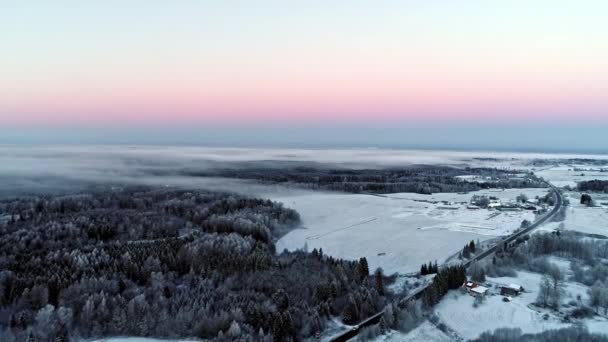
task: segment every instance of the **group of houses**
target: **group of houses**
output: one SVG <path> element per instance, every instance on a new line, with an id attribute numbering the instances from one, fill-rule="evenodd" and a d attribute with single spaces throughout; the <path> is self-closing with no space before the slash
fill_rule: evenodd
<path id="1" fill-rule="evenodd" d="M 463 290 L 471 295 L 475 297 L 485 296 L 488 292 L 489 288 L 472 281 L 466 281 L 463 285 Z M 513 297 L 518 296 L 524 291 L 523 287 L 517 284 L 510 284 L 506 285 L 499 285 L 500 295 L 505 296 L 505 298 L 509 298 Z"/>
<path id="2" fill-rule="evenodd" d="M 538 210 L 538 199 L 530 199 L 523 203 L 513 202 L 512 201 L 504 203 L 498 198 L 494 196 L 488 196 L 490 197 L 475 195 L 471 199 L 470 203 L 467 205 L 467 209 L 475 210 L 485 208 L 492 210 L 505 211 L 512 211 L 531 210 L 535 211 Z"/>

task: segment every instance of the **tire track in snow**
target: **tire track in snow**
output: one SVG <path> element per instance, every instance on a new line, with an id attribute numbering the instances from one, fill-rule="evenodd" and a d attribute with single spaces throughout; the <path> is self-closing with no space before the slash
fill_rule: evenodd
<path id="1" fill-rule="evenodd" d="M 324 237 L 333 233 L 337 232 L 351 228 L 358 226 L 375 221 L 379 218 L 375 217 L 361 222 L 356 223 L 346 227 L 341 228 L 327 232 L 326 233 L 313 235 L 306 237 L 306 240 L 315 240 Z"/>

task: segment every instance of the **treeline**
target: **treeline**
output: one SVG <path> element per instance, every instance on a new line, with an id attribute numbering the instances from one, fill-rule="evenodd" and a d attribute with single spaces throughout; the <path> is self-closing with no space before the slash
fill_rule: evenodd
<path id="1" fill-rule="evenodd" d="M 328 318 L 338 316 L 350 323 L 379 311 L 385 304 L 378 288 L 378 277 L 370 276 L 366 260 L 346 261 L 325 256 L 319 251 L 312 253 L 299 252 L 276 254 L 273 240 L 295 226 L 300 219 L 297 213 L 277 203 L 228 194 L 199 191 L 130 189 L 75 196 L 21 198 L 0 203 L 0 341 L 66 341 L 70 339 L 114 336 L 197 337 L 222 341 L 290 341 L 314 336 L 324 330 Z"/>
<path id="2" fill-rule="evenodd" d="M 572 267 L 574 272 L 575 280 L 590 286 L 597 281 L 608 281 L 608 266 L 598 261 L 608 257 L 608 240 L 587 239 L 585 235 L 570 231 L 559 231 L 554 233 L 544 233 L 534 234 L 521 239 L 517 245 L 508 247 L 503 246 L 502 250 L 493 257 L 491 264 L 486 265 L 486 274 L 493 277 L 508 276 L 513 275 L 513 267 L 519 267 L 536 272 L 544 273 L 546 264 L 545 256 L 554 255 L 572 260 Z M 588 280 L 583 274 L 587 276 L 594 275 Z M 589 271 L 582 273 L 585 268 Z M 577 276 L 579 268 L 581 273 Z"/>
<path id="3" fill-rule="evenodd" d="M 428 266 L 427 264 L 423 264 L 421 265 L 420 274 L 423 275 L 434 274 L 438 273 L 439 269 L 437 262 L 436 260 L 434 263 L 433 265 L 433 263 L 429 261 Z"/>
<path id="4" fill-rule="evenodd" d="M 476 245 L 474 240 L 471 240 L 467 245 L 466 243 L 462 250 L 459 254 L 459 257 L 460 259 L 465 258 L 470 258 L 472 253 L 473 254 L 476 253 Z"/>
<path id="5" fill-rule="evenodd" d="M 446 293 L 450 290 L 460 288 L 466 280 L 466 270 L 463 266 L 459 265 L 457 266 L 451 266 L 441 269 L 435 276 L 432 283 L 425 291 L 423 295 L 423 302 L 427 307 L 431 307 L 437 304 Z"/>
<path id="6" fill-rule="evenodd" d="M 529 333 L 523 334 L 521 329 L 517 328 L 503 328 L 497 329 L 493 332 L 487 332 L 483 333 L 476 339 L 472 342 L 543 342 L 566 341 L 608 342 L 608 336 L 589 332 L 586 328 L 579 326 L 575 326 L 566 328 L 551 330 L 533 334 Z"/>
<path id="7" fill-rule="evenodd" d="M 187 170 L 179 174 L 197 177 L 220 177 L 255 180 L 267 183 L 278 184 L 291 184 L 296 186 L 318 190 L 339 191 L 353 193 L 386 193 L 409 192 L 427 194 L 442 192 L 468 192 L 491 188 L 529 188 L 546 187 L 545 183 L 532 174 L 520 178 L 516 172 L 489 168 L 468 168 L 464 169 L 436 166 L 418 166 L 409 168 L 369 169 L 329 169 L 306 167 L 220 169 L 199 171 Z M 469 181 L 456 178 L 463 175 L 474 175 L 492 178 L 492 181 L 484 182 Z"/>
<path id="8" fill-rule="evenodd" d="M 577 190 L 580 191 L 588 191 L 603 192 L 608 193 L 608 180 L 590 180 L 588 181 L 582 181 L 577 184 Z"/>

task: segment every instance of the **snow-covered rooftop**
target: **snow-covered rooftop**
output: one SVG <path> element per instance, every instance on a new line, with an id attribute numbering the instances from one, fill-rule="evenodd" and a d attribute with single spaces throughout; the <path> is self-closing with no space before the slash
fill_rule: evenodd
<path id="1" fill-rule="evenodd" d="M 507 286 L 508 287 L 512 289 L 520 291 L 522 287 L 519 285 L 512 283 Z"/>
<path id="2" fill-rule="evenodd" d="M 480 294 L 485 294 L 485 292 L 489 289 L 486 287 L 482 286 L 478 286 L 473 288 L 472 287 L 471 291 Z"/>

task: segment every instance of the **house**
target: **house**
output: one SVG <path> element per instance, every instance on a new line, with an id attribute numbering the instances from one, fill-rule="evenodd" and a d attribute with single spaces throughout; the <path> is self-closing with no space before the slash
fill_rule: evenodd
<path id="1" fill-rule="evenodd" d="M 504 203 L 500 207 L 496 208 L 501 211 L 520 211 L 521 209 L 519 205 L 515 203 Z"/>
<path id="2" fill-rule="evenodd" d="M 483 296 L 487 293 L 488 289 L 489 288 L 480 285 L 474 282 L 467 282 L 464 284 L 464 288 L 466 292 L 475 297 L 479 296 Z"/>
<path id="3" fill-rule="evenodd" d="M 495 209 L 501 207 L 502 204 L 499 202 L 490 202 L 488 205 L 488 209 Z"/>
<path id="4" fill-rule="evenodd" d="M 510 285 L 501 286 L 500 289 L 500 294 L 504 296 L 518 296 L 522 291 L 523 293 L 523 287 L 519 285 L 515 284 L 508 284 Z"/>
<path id="5" fill-rule="evenodd" d="M 470 294 L 475 297 L 481 296 L 485 296 L 488 290 L 488 288 L 480 285 L 476 287 L 472 289 L 471 288 Z"/>

